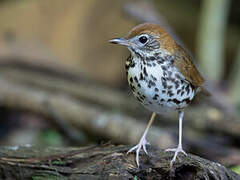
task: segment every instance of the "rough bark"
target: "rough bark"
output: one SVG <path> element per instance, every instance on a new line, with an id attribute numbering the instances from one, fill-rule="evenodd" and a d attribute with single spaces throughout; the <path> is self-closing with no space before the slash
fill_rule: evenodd
<path id="1" fill-rule="evenodd" d="M 187 156 L 180 154 L 172 168 L 170 168 L 169 163 L 174 153 L 165 152 L 152 146 L 148 146 L 149 155 L 148 156 L 143 153 L 140 154 L 140 159 L 141 165 L 138 169 L 135 162 L 135 154 L 125 154 L 130 147 L 126 146 L 103 145 L 105 146 L 93 146 L 76 148 L 72 147 L 66 148 L 51 148 L 41 149 L 34 147 L 8 147 L 0 149 L 0 175 L 1 179 L 50 179 L 83 179 L 88 180 L 93 179 L 110 180 L 119 179 L 117 180 L 136 179 L 138 180 L 143 179 L 174 180 L 189 179 L 234 180 L 239 180 L 240 176 L 221 165 L 191 154 Z"/>

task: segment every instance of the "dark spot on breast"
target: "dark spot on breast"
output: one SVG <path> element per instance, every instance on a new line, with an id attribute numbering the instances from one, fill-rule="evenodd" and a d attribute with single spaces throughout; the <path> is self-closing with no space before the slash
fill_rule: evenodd
<path id="1" fill-rule="evenodd" d="M 163 99 L 159 100 L 162 102 L 165 100 Z"/>
<path id="2" fill-rule="evenodd" d="M 186 104 L 189 104 L 191 102 L 190 98 L 186 98 L 182 100 L 186 102 Z"/>
<path id="3" fill-rule="evenodd" d="M 177 94 L 178 94 L 182 91 L 181 90 L 182 89 L 177 90 Z"/>
<path id="4" fill-rule="evenodd" d="M 130 77 L 130 82 L 133 83 L 133 79 L 134 78 Z"/>
<path id="5" fill-rule="evenodd" d="M 175 88 L 178 89 L 180 82 L 179 81 L 175 81 Z"/>
<path id="6" fill-rule="evenodd" d="M 181 93 L 181 96 L 183 96 L 184 92 L 183 90 Z"/>
<path id="7" fill-rule="evenodd" d="M 154 68 L 156 65 L 156 63 L 151 64 L 153 65 Z"/>
<path id="8" fill-rule="evenodd" d="M 182 102 L 180 101 L 175 98 L 172 100 L 175 104 L 180 104 Z"/>
<path id="9" fill-rule="evenodd" d="M 135 85 L 134 87 L 131 83 L 130 86 L 130 87 L 132 91 L 135 91 L 136 87 L 135 89 Z"/>
<path id="10" fill-rule="evenodd" d="M 137 84 L 138 82 L 138 80 L 136 76 L 135 75 L 134 80 Z"/>
<path id="11" fill-rule="evenodd" d="M 167 88 L 170 90 L 173 86 L 171 85 L 170 84 Z"/>
<path id="12" fill-rule="evenodd" d="M 152 56 L 151 55 L 150 60 L 154 61 L 156 59 L 154 58 L 156 57 Z"/>
<path id="13" fill-rule="evenodd" d="M 162 85 L 164 89 L 167 89 L 167 85 L 166 81 L 162 81 Z"/>
<path id="14" fill-rule="evenodd" d="M 167 93 L 169 97 L 172 97 L 174 95 L 172 91 L 169 90 Z"/>
<path id="15" fill-rule="evenodd" d="M 143 80 L 144 78 L 143 79 L 143 75 L 144 74 L 140 73 L 140 80 Z"/>
<path id="16" fill-rule="evenodd" d="M 130 65 L 131 68 L 134 68 L 135 67 L 135 63 L 133 62 L 131 62 Z"/>
<path id="17" fill-rule="evenodd" d="M 148 76 L 148 74 L 146 70 L 146 67 L 144 67 L 143 72 L 145 76 Z"/>
<path id="18" fill-rule="evenodd" d="M 154 82 L 151 80 L 149 80 L 149 85 L 152 86 L 156 86 L 155 82 Z"/>
<path id="19" fill-rule="evenodd" d="M 166 66 L 162 65 L 161 67 L 163 71 L 166 71 L 167 70 Z"/>
<path id="20" fill-rule="evenodd" d="M 157 62 L 159 65 L 164 63 L 163 62 L 162 60 L 161 60 L 157 60 Z"/>
<path id="21" fill-rule="evenodd" d="M 151 77 L 153 81 L 157 81 L 157 78 L 152 75 L 151 76 Z"/>
<path id="22" fill-rule="evenodd" d="M 130 55 L 127 59 L 126 63 L 125 64 L 125 69 L 128 70 L 130 66 L 130 65 L 132 62 L 132 57 Z"/>
<path id="23" fill-rule="evenodd" d="M 187 96 L 189 94 L 190 90 L 190 85 L 188 84 L 185 89 L 187 93 Z"/>
<path id="24" fill-rule="evenodd" d="M 142 100 L 144 100 L 144 99 L 140 94 L 139 98 Z"/>
<path id="25" fill-rule="evenodd" d="M 149 67 L 151 67 L 153 66 L 149 63 L 147 63 L 148 68 Z"/>
<path id="26" fill-rule="evenodd" d="M 138 97 L 136 97 L 139 102 L 140 100 L 141 104 L 143 101 Z"/>
<path id="27" fill-rule="evenodd" d="M 158 100 L 156 99 L 160 96 L 157 94 L 155 94 L 153 98 L 153 100 Z"/>
<path id="28" fill-rule="evenodd" d="M 190 86 L 192 90 L 195 90 L 194 84 L 193 86 L 190 82 Z"/>
<path id="29" fill-rule="evenodd" d="M 158 92 L 160 90 L 157 88 L 155 88 L 155 92 Z"/>
<path id="30" fill-rule="evenodd" d="M 166 90 L 162 90 L 162 93 L 165 94 L 166 92 Z"/>
<path id="31" fill-rule="evenodd" d="M 141 86 L 138 82 L 138 87 L 141 88 Z"/>

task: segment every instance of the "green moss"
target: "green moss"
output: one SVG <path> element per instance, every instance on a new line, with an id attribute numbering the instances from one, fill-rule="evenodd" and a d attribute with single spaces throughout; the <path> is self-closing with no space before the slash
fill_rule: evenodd
<path id="1" fill-rule="evenodd" d="M 46 175 L 40 176 L 42 175 L 35 175 L 37 176 L 33 176 L 32 179 L 35 180 L 55 180 L 66 179 L 58 176 L 51 175 L 48 175 L 44 176 Z"/>
<path id="2" fill-rule="evenodd" d="M 239 165 L 232 167 L 231 170 L 239 174 L 240 174 L 240 165 Z"/>
<path id="3" fill-rule="evenodd" d="M 55 160 L 56 161 L 52 161 L 51 164 L 54 165 L 63 165 L 67 164 L 63 161 L 59 161 Z"/>
<path id="4" fill-rule="evenodd" d="M 59 146 L 63 146 L 64 142 L 63 144 L 63 139 L 60 133 L 54 129 L 49 129 L 45 131 L 44 131 L 41 133 L 39 139 L 41 147 L 42 146 L 56 146 L 54 147 Z"/>

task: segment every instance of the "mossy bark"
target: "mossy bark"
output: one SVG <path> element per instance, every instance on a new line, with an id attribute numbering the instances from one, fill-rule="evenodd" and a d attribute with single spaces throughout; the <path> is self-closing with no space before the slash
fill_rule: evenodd
<path id="1" fill-rule="evenodd" d="M 66 148 L 50 148 L 40 149 L 36 147 L 12 147 L 0 148 L 0 178 L 4 179 L 83 179 L 89 180 L 98 179 L 104 180 L 111 179 L 117 179 L 121 180 L 128 179 L 156 179 L 160 180 L 175 179 L 188 179 L 235 180 L 239 180 L 240 176 L 221 165 L 191 154 L 187 156 L 180 154 L 177 160 L 172 168 L 170 168 L 170 161 L 174 153 L 165 152 L 152 146 L 148 146 L 149 155 L 148 156 L 143 153 L 140 154 L 140 161 L 141 165 L 138 169 L 135 162 L 135 154 L 126 154 L 126 153 L 130 146 L 123 146 L 106 145 L 102 146 L 92 146 L 76 148 L 72 147 Z"/>

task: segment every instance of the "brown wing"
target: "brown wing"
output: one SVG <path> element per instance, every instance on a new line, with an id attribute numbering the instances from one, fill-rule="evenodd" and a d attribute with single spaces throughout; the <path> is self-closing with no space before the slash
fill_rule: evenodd
<path id="1" fill-rule="evenodd" d="M 174 53 L 175 58 L 174 63 L 175 67 L 181 72 L 187 81 L 189 81 L 192 85 L 196 87 L 196 88 L 201 87 L 201 90 L 204 83 L 204 80 L 200 73 L 197 69 L 193 62 L 192 63 L 192 58 L 188 54 L 182 47 L 178 45 Z"/>

